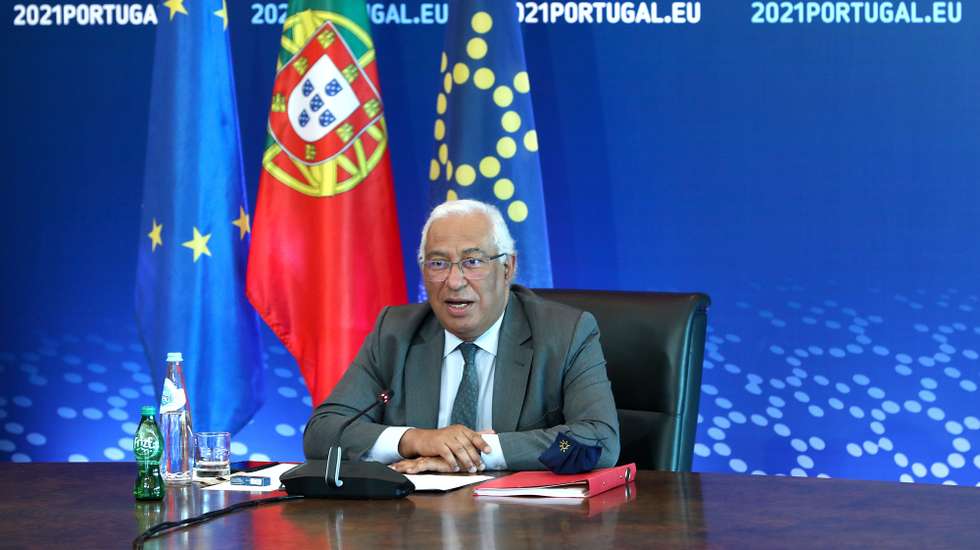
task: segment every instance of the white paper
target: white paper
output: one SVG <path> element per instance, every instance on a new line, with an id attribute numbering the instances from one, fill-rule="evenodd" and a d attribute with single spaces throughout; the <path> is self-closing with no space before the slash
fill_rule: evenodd
<path id="1" fill-rule="evenodd" d="M 450 475 L 428 474 L 422 474 L 418 475 L 405 475 L 415 485 L 416 491 L 438 491 L 445 492 L 493 478 L 493 476 L 483 475 Z"/>
<path id="2" fill-rule="evenodd" d="M 576 486 L 556 487 L 536 487 L 514 488 L 494 488 L 478 489 L 475 493 L 479 496 L 512 497 L 520 497 L 524 496 L 531 497 L 572 498 L 586 498 L 588 490 L 587 486 Z"/>
<path id="3" fill-rule="evenodd" d="M 261 487 L 244 485 L 232 485 L 230 481 L 226 481 L 208 486 L 202 488 L 205 490 L 214 490 L 248 492 L 271 492 L 279 490 L 281 486 L 279 478 L 281 474 L 297 466 L 297 464 L 287 463 L 272 466 L 259 470 L 253 472 L 232 474 L 232 476 L 243 475 L 257 477 L 270 477 L 270 485 Z"/>

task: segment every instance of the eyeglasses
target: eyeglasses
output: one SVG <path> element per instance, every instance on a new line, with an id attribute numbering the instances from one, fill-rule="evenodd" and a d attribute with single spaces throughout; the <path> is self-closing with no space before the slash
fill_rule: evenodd
<path id="1" fill-rule="evenodd" d="M 502 253 L 491 257 L 481 256 L 467 257 L 455 262 L 438 258 L 425 260 L 422 266 L 426 280 L 433 282 L 442 282 L 448 279 L 453 265 L 458 267 L 463 277 L 469 280 L 480 280 L 486 278 L 491 270 L 491 262 L 509 254 Z"/>

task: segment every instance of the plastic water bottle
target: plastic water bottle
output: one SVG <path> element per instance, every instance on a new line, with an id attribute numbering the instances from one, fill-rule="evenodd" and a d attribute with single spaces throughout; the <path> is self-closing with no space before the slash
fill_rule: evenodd
<path id="1" fill-rule="evenodd" d="M 166 492 L 160 469 L 160 463 L 162 452 L 162 438 L 159 430 L 154 420 L 155 410 L 154 406 L 143 406 L 141 410 L 141 420 L 135 435 L 133 448 L 138 467 L 138 475 L 134 487 L 133 493 L 136 500 L 149 501 L 161 500 Z"/>
<path id="2" fill-rule="evenodd" d="M 164 481 L 171 485 L 189 484 L 192 478 L 193 435 L 190 406 L 185 389 L 182 365 L 182 353 L 172 352 L 167 355 L 167 373 L 163 389 L 160 411 L 160 425 L 163 437 L 163 453 L 162 464 Z"/>

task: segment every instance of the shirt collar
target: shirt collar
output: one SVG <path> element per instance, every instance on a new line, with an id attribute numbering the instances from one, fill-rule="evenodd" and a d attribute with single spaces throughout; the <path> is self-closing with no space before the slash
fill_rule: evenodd
<path id="1" fill-rule="evenodd" d="M 475 340 L 472 342 L 477 346 L 495 357 L 497 354 L 500 330 L 502 325 L 502 321 L 506 308 L 505 309 L 491 327 Z M 445 339 L 443 358 L 447 357 L 451 353 L 464 341 L 444 329 Z"/>

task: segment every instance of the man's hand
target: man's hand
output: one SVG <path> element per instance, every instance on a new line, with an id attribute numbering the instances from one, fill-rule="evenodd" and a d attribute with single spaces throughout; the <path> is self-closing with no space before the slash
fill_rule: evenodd
<path id="1" fill-rule="evenodd" d="M 391 464 L 389 467 L 403 474 L 416 474 L 428 472 L 450 473 L 454 471 L 452 467 L 441 457 L 419 457 L 412 459 L 407 459 Z M 482 464 L 479 469 L 483 469 Z"/>
<path id="2" fill-rule="evenodd" d="M 404 433 L 399 443 L 398 451 L 401 456 L 412 458 L 441 458 L 449 472 L 464 470 L 473 473 L 483 468 L 480 452 L 488 453 L 492 451 L 480 434 L 462 425 L 453 425 L 440 429 L 411 429 Z"/>

